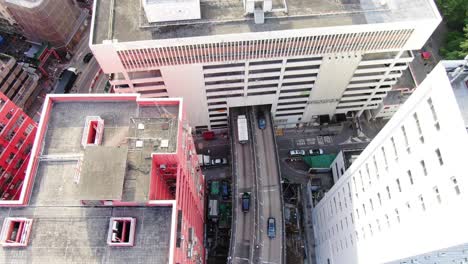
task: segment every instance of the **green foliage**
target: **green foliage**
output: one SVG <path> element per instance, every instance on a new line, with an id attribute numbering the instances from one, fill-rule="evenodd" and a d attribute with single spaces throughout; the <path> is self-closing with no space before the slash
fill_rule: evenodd
<path id="1" fill-rule="evenodd" d="M 463 59 L 468 53 L 468 7 L 467 0 L 437 0 L 437 4 L 447 24 L 449 30 L 446 37 L 444 45 L 440 49 L 441 55 L 446 59 Z"/>
<path id="2" fill-rule="evenodd" d="M 466 0 L 437 0 L 437 4 L 446 21 L 449 28 L 453 30 L 462 32 L 464 27 L 468 24 L 468 4 Z"/>

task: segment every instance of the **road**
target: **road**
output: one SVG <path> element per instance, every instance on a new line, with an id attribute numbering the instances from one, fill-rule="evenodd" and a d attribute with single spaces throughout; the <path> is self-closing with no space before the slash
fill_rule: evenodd
<path id="1" fill-rule="evenodd" d="M 272 126 L 270 114 L 269 110 L 260 108 L 262 107 L 255 107 L 251 114 L 252 125 L 255 139 L 255 146 L 257 175 L 259 224 L 258 227 L 260 234 L 258 244 L 261 245 L 258 250 L 255 263 L 273 263 L 278 264 L 282 263 L 283 249 L 283 222 L 279 172 L 277 159 L 276 148 L 273 135 L 274 131 Z M 276 224 L 276 238 L 269 238 L 267 232 L 267 221 L 269 217 L 274 217 Z M 266 120 L 266 129 L 259 129 L 257 118 L 259 112 L 263 112 Z"/>
<path id="2" fill-rule="evenodd" d="M 237 125 L 237 115 L 246 113 L 241 113 L 242 109 L 231 109 L 232 139 L 233 145 L 232 149 L 233 155 L 233 208 L 233 224 L 232 228 L 233 236 L 231 239 L 231 249 L 232 263 L 239 264 L 252 263 L 253 255 L 255 223 L 255 209 L 254 202 L 256 198 L 254 190 L 255 168 L 254 162 L 252 141 L 241 145 L 238 140 Z M 240 197 L 245 192 L 249 192 L 251 196 L 250 211 L 245 213 L 241 211 Z M 251 132 L 249 132 L 249 137 L 251 136 Z"/>
<path id="3" fill-rule="evenodd" d="M 104 92 L 104 88 L 107 81 L 107 77 L 101 73 L 98 77 L 93 86 L 94 77 L 95 78 L 100 70 L 100 67 L 94 57 L 87 63 L 83 63 L 83 59 L 86 54 L 91 52 L 89 45 L 89 25 L 87 31 L 83 34 L 83 38 L 81 39 L 74 52 L 73 56 L 68 65 L 68 67 L 72 67 L 76 68 L 79 73 L 79 75 L 73 87 L 72 92 L 77 93 L 89 93 Z M 92 87 L 94 89 L 89 89 Z"/>

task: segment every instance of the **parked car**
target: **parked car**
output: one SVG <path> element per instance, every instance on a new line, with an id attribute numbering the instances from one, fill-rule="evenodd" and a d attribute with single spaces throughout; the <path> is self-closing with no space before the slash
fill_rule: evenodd
<path id="1" fill-rule="evenodd" d="M 225 201 L 226 200 L 229 198 L 229 189 L 228 182 L 226 181 L 222 181 L 221 186 L 221 191 L 222 197 Z"/>
<path id="2" fill-rule="evenodd" d="M 312 149 L 308 150 L 308 155 L 313 155 L 311 156 L 320 155 L 324 154 L 324 153 L 323 149 Z"/>
<path id="3" fill-rule="evenodd" d="M 303 150 L 290 150 L 289 152 L 289 156 L 291 157 L 304 156 L 306 155 L 306 152 Z"/>
<path id="4" fill-rule="evenodd" d="M 271 217 L 269 217 L 267 223 L 267 232 L 268 236 L 270 239 L 275 238 L 276 234 L 276 227 L 275 218 Z"/>
<path id="5" fill-rule="evenodd" d="M 90 51 L 90 53 L 87 53 L 83 58 L 83 63 L 87 63 L 86 64 L 90 62 L 90 61 L 93 57 L 93 55 Z"/>
<path id="6" fill-rule="evenodd" d="M 227 158 L 218 158 L 216 159 L 212 159 L 211 161 L 211 165 L 224 165 L 228 164 Z"/>
<path id="7" fill-rule="evenodd" d="M 259 116 L 258 121 L 258 125 L 259 129 L 265 129 L 266 127 L 266 118 L 265 120 L 264 116 Z"/>
<path id="8" fill-rule="evenodd" d="M 241 198 L 242 211 L 245 213 L 249 211 L 250 203 L 250 194 L 248 192 L 244 192 Z"/>

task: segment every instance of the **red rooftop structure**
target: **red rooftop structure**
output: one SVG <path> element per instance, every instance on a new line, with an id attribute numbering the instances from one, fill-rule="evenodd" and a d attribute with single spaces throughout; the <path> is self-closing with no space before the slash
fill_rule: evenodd
<path id="1" fill-rule="evenodd" d="M 90 215 L 86 223 L 68 228 L 90 228 L 76 233 L 85 236 L 79 240 L 92 239 L 96 242 L 79 245 L 85 247 L 93 244 L 110 247 L 113 251 L 126 249 L 125 256 L 129 257 L 157 244 L 155 249 L 168 251 L 148 253 L 154 263 L 188 263 L 205 263 L 205 253 L 203 242 L 204 214 L 204 177 L 200 170 L 190 127 L 186 119 L 182 99 L 172 98 L 142 98 L 136 94 L 116 94 L 94 95 L 69 94 L 65 95 L 48 95 L 45 100 L 24 183 L 15 185 L 16 191 L 12 195 L 12 199 L 0 201 L 0 206 L 24 206 L 64 208 L 64 210 L 49 210 L 46 218 L 25 227 L 35 217 L 18 219 L 11 217 L 5 221 L 0 239 L 4 246 L 22 245 L 27 247 L 27 240 L 16 239 L 20 230 L 34 241 L 44 237 L 35 235 L 37 225 L 45 224 L 50 219 L 63 217 L 61 211 L 82 210 L 81 215 Z M 7 119 L 2 135 L 10 135 L 10 131 L 15 131 L 11 140 L 1 143 L 14 149 L 27 145 L 36 128 L 29 128 L 28 123 L 16 121 L 17 109 L 4 106 L 9 103 L 4 99 L 1 117 Z M 8 164 L 24 172 L 27 155 L 13 156 Z M 103 222 L 91 214 L 100 207 L 112 208 L 107 222 Z M 170 228 L 158 230 L 151 226 L 157 221 L 167 223 Z M 166 221 L 154 208 L 166 208 L 160 210 L 170 210 Z M 167 237 L 167 248 L 160 242 L 150 242 L 155 238 L 154 231 L 162 241 Z M 92 237 L 107 226 L 107 233 L 98 237 Z M 48 246 L 37 240 L 36 245 Z M 12 110 L 10 119 L 5 117 Z M 77 254 L 87 250 L 76 250 Z M 162 260 L 154 260 L 158 255 Z M 1 156 L 10 157 L 8 153 Z M 137 248 L 133 254 L 132 248 Z"/>
<path id="2" fill-rule="evenodd" d="M 0 200 L 5 201 L 18 200 L 19 198 L 25 176 L 25 173 L 33 143 L 37 126 L 34 121 L 30 118 L 18 107 L 12 102 L 2 93 L 0 93 L 0 181 Z"/>

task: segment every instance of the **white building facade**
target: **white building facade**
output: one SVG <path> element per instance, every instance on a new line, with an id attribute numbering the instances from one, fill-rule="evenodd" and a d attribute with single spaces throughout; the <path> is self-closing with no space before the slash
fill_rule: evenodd
<path id="1" fill-rule="evenodd" d="M 310 122 L 320 115 L 346 114 L 352 111 L 361 114 L 364 110 L 375 109 L 396 83 L 413 58 L 409 50 L 420 49 L 440 22 L 441 18 L 432 0 L 389 0 L 385 1 L 369 0 L 348 4 L 331 1 L 321 1 L 287 0 L 285 5 L 273 4 L 270 12 L 265 13 L 264 24 L 256 24 L 253 16 L 247 16 L 242 1 L 233 0 L 201 2 L 201 19 L 149 23 L 147 17 L 151 10 L 141 8 L 137 1 L 117 1 L 104 0 L 95 2 L 90 41 L 90 47 L 104 72 L 111 75 L 111 82 L 115 92 L 122 93 L 140 92 L 144 97 L 183 97 L 187 104 L 190 123 L 199 128 L 222 128 L 228 125 L 228 107 L 270 104 L 276 124 L 287 126 Z M 270 2 L 262 6 L 268 11 Z"/>
<path id="2" fill-rule="evenodd" d="M 464 209 L 468 203 L 468 179 L 466 175 L 466 157 L 468 153 L 468 135 L 456 100 L 443 66 L 438 65 L 380 132 L 313 209 L 313 221 L 317 260 L 318 264 L 342 264 L 410 263 L 431 264 L 466 263 L 468 255 L 468 211 Z"/>

